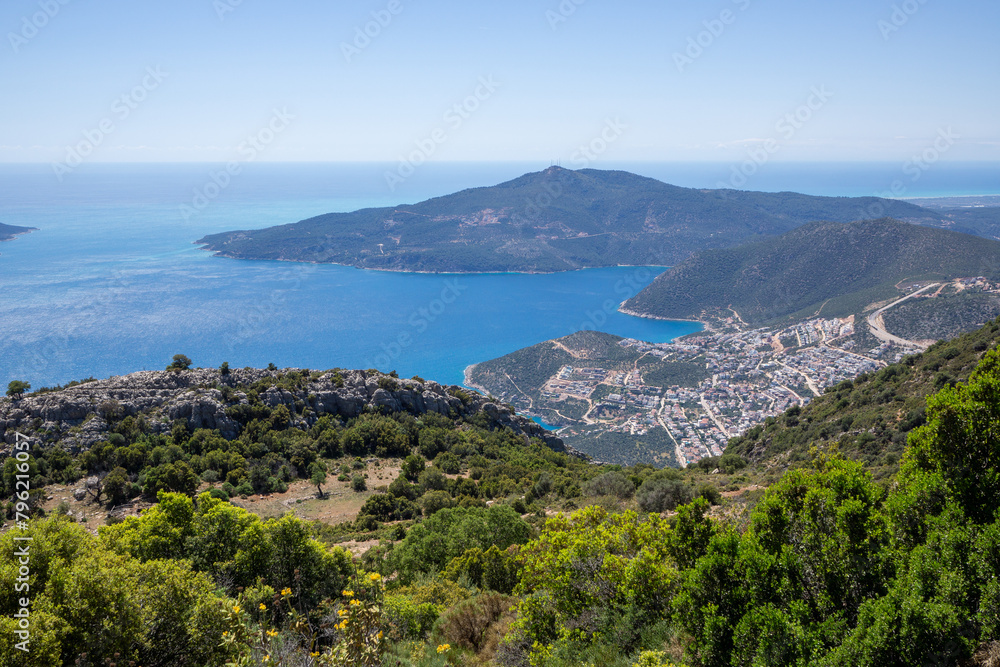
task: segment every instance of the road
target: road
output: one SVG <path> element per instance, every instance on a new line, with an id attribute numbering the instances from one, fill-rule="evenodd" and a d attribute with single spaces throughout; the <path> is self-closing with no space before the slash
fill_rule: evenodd
<path id="1" fill-rule="evenodd" d="M 731 437 L 728 431 L 723 424 L 714 413 L 708 403 L 706 398 L 702 395 L 700 402 L 700 404 L 707 414 L 709 418 L 713 421 L 722 433 L 727 439 Z"/>
<path id="2" fill-rule="evenodd" d="M 891 308 L 921 293 L 937 287 L 941 287 L 942 283 L 932 283 L 905 296 L 877 310 L 867 317 L 867 321 L 872 334 L 884 342 L 888 342 L 903 346 L 914 347 L 920 349 L 926 349 L 927 345 L 924 345 L 892 335 L 885 328 L 883 314 Z"/>
<path id="3" fill-rule="evenodd" d="M 682 469 L 687 466 L 688 462 L 682 451 L 679 443 L 667 427 L 667 426 L 662 417 L 662 412 L 666 410 L 667 403 L 665 398 L 660 398 L 660 409 L 655 411 L 656 418 L 660 425 L 668 435 L 674 443 L 675 447 L 675 457 L 678 464 Z"/>

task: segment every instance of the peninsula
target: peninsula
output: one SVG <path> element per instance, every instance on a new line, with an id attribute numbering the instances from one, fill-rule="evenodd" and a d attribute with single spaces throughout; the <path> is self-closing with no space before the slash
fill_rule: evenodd
<path id="1" fill-rule="evenodd" d="M 38 228 L 9 225 L 0 223 L 0 242 L 11 240 L 17 236 L 28 233 L 32 231 L 37 231 Z"/>
<path id="2" fill-rule="evenodd" d="M 379 270 L 437 272 L 551 272 L 615 265 L 675 265 L 698 251 L 728 248 L 754 240 L 777 236 L 810 222 L 821 220 L 843 222 L 887 216 L 919 225 L 948 228 L 988 237 L 1000 235 L 1000 209 L 928 209 L 907 202 L 873 197 L 820 197 L 787 192 L 777 193 L 682 188 L 627 172 L 586 169 L 575 171 L 552 167 L 495 186 L 470 189 L 414 204 L 323 215 L 295 223 L 257 230 L 232 231 L 205 236 L 196 242 L 218 255 L 233 258 L 332 263 Z"/>

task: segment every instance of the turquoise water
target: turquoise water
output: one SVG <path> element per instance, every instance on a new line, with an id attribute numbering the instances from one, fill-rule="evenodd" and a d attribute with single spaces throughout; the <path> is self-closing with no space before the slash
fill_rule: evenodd
<path id="1" fill-rule="evenodd" d="M 560 427 L 549 424 L 537 417 L 531 417 L 532 421 L 538 424 L 547 430 L 552 431 L 557 431 Z"/>
<path id="2" fill-rule="evenodd" d="M 102 377 L 146 369 L 163 369 L 174 354 L 185 353 L 199 366 L 217 366 L 224 360 L 235 366 L 373 367 L 450 383 L 461 383 L 465 366 L 585 328 L 661 342 L 697 330 L 697 324 L 646 320 L 619 314 L 614 307 L 650 282 L 662 268 L 622 267 L 543 275 L 496 274 L 455 276 L 374 272 L 339 266 L 233 260 L 213 257 L 191 243 L 207 233 L 288 223 L 322 213 L 418 201 L 469 187 L 494 184 L 548 165 L 503 163 L 426 165 L 393 193 L 384 184 L 385 165 L 248 165 L 201 208 L 192 208 L 195 192 L 205 192 L 214 168 L 207 165 L 85 165 L 58 182 L 47 165 L 0 165 L 0 222 L 40 228 L 0 247 L 0 385 L 21 378 L 38 387 L 90 376 Z M 747 187 L 829 194 L 871 194 L 898 166 L 867 166 L 832 174 L 830 166 L 784 171 L 776 166 Z M 997 168 L 972 165 L 953 170 L 935 168 L 909 195 L 980 194 L 995 191 Z M 730 165 L 645 165 L 615 165 L 684 186 L 713 187 Z"/>

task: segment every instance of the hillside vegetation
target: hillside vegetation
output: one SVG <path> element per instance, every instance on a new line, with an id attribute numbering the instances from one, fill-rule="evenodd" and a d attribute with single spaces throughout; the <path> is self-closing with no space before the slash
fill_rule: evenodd
<path id="1" fill-rule="evenodd" d="M 155 489 L 155 506 L 91 534 L 61 511 L 34 516 L 0 535 L 0 550 L 10 555 L 30 544 L 30 652 L 16 648 L 20 602 L 13 593 L 19 576 L 15 558 L 0 560 L 0 664 L 29 666 L 127 664 L 215 667 L 230 665 L 352 665 L 408 667 L 480 666 L 725 667 L 885 667 L 993 665 L 1000 654 L 1000 401 L 1000 349 L 986 351 L 966 381 L 927 396 L 923 423 L 911 430 L 899 470 L 887 485 L 876 481 L 861 463 L 826 453 L 785 474 L 748 504 L 726 500 L 711 482 L 744 464 L 733 453 L 686 471 L 592 466 L 494 425 L 487 409 L 443 414 L 385 407 L 346 419 L 323 416 L 310 426 L 308 408 L 270 407 L 251 399 L 265 386 L 241 388 L 248 400 L 231 439 L 178 419 L 168 434 L 156 432 L 140 419 L 110 415 L 111 435 L 80 454 L 64 452 L 32 422 L 31 442 L 9 440 L 3 478 L 8 485 L 23 473 L 40 490 L 54 476 L 133 468 L 148 479 L 156 465 L 195 470 L 218 458 L 244 457 L 299 470 L 298 456 L 320 463 L 340 449 L 377 457 L 404 457 L 399 478 L 369 500 L 359 518 L 343 526 L 316 526 L 289 516 L 265 520 L 227 502 L 227 490 Z M 383 540 L 359 559 L 330 542 L 356 531 L 375 531 Z M 297 372 L 271 376 L 266 389 L 293 394 L 309 378 Z M 971 342 L 963 373 L 976 363 L 978 344 L 996 339 L 1000 322 Z M 872 408 L 889 424 L 898 407 L 876 400 Z M 365 375 L 391 394 L 396 378 Z M 953 363 L 968 352 L 942 349 L 940 356 Z M 20 500 L 7 508 L 10 513 L 31 513 Z M 169 486 L 186 475 L 155 475 Z M 937 361 L 929 354 L 908 367 Z"/>
<path id="2" fill-rule="evenodd" d="M 804 225 L 781 236 L 735 247 L 702 252 L 657 277 L 652 283 L 622 306 L 628 312 L 663 318 L 692 318 L 706 311 L 723 311 L 732 307 L 746 323 L 761 323 L 781 318 L 807 317 L 819 311 L 828 318 L 860 313 L 868 304 L 898 294 L 895 284 L 905 279 L 940 279 L 983 275 L 992 279 L 1000 275 L 1000 242 L 981 239 L 956 232 L 919 226 L 888 219 L 844 223 L 820 222 Z"/>
<path id="3" fill-rule="evenodd" d="M 793 193 L 768 193 L 681 188 L 622 171 L 579 170 L 552 167 L 491 187 L 475 188 L 414 204 L 323 215 L 303 221 L 259 230 L 211 234 L 197 241 L 220 256 L 250 259 L 277 259 L 351 265 L 366 268 L 406 271 L 471 272 L 508 271 L 545 272 L 613 265 L 674 265 L 699 250 L 728 247 L 759 238 L 777 235 L 814 220 L 849 221 L 872 216 L 871 211 L 928 226 L 955 226 L 945 211 L 934 211 L 901 201 L 875 198 L 818 197 Z"/>

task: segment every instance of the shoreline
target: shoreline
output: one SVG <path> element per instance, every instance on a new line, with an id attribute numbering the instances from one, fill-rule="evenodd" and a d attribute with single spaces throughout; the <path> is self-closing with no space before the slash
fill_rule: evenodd
<path id="1" fill-rule="evenodd" d="M 665 271 L 672 267 L 657 265 L 631 264 L 612 264 L 571 268 L 548 271 L 454 271 L 439 271 L 369 267 L 337 262 L 327 262 L 303 259 L 240 257 L 228 254 L 223 251 L 213 249 L 206 244 L 194 240 L 193 245 L 199 245 L 201 250 L 212 253 L 211 256 L 244 261 L 289 262 L 315 265 L 319 266 L 326 265 L 352 268 L 364 271 L 373 271 L 404 274 L 445 275 L 551 275 L 597 269 L 620 268 L 661 268 Z"/>
<path id="2" fill-rule="evenodd" d="M 17 237 L 26 235 L 31 233 L 35 231 L 39 231 L 39 228 L 28 228 L 23 231 L 11 233 L 9 236 L 4 237 L 0 237 L 0 242 L 6 242 L 15 240 Z"/>

